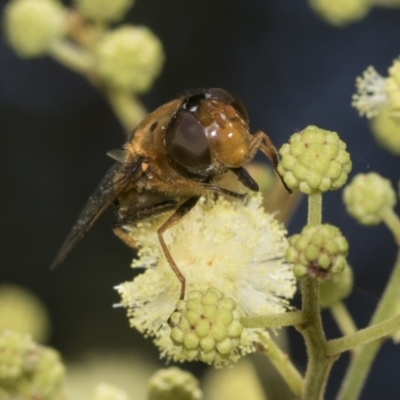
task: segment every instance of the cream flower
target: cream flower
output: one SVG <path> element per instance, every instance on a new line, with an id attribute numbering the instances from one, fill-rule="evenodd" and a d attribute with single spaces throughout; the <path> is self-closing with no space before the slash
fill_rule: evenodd
<path id="1" fill-rule="evenodd" d="M 186 293 L 193 290 L 205 292 L 212 286 L 237 303 L 237 308 L 243 316 L 254 316 L 281 312 L 286 310 L 288 302 L 295 292 L 295 280 L 291 267 L 284 259 L 284 253 L 287 246 L 286 231 L 271 215 L 265 213 L 262 207 L 262 196 L 250 196 L 245 202 L 231 202 L 221 198 L 217 200 L 201 198 L 195 208 L 177 223 L 165 232 L 164 239 L 173 258 L 186 280 Z M 154 341 L 161 351 L 161 356 L 177 361 L 187 360 L 180 347 L 174 346 L 170 336 L 171 329 L 168 323 L 169 318 L 174 311 L 180 294 L 180 284 L 164 256 L 157 235 L 157 229 L 166 218 L 165 214 L 148 221 L 140 222 L 128 227 L 139 248 L 139 259 L 133 261 L 132 268 L 146 268 L 145 273 L 138 276 L 131 282 L 123 283 L 116 288 L 122 297 L 122 306 L 127 307 L 131 325 L 147 336 L 154 337 Z M 242 332 L 240 347 L 230 356 L 230 361 L 235 361 L 242 355 L 255 351 L 254 343 L 258 341 L 257 330 L 246 329 Z"/>
<path id="2" fill-rule="evenodd" d="M 384 107 L 388 100 L 388 96 L 386 92 L 386 79 L 379 74 L 371 65 L 363 73 L 362 77 L 357 77 L 356 82 L 357 93 L 352 96 L 352 106 L 356 108 L 359 112 L 360 116 L 364 115 L 368 118 L 376 116 Z"/>

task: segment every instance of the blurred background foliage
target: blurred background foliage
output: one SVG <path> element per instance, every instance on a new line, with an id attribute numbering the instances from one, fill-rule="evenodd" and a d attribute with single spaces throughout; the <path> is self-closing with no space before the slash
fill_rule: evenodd
<path id="1" fill-rule="evenodd" d="M 154 346 L 129 327 L 124 310 L 111 308 L 120 299 L 112 287 L 133 277 L 129 265 L 134 253 L 116 238 L 111 231 L 112 211 L 108 211 L 60 268 L 49 272 L 49 265 L 84 204 L 112 162 L 105 154 L 109 149 L 121 147 L 125 139 L 123 129 L 103 96 L 83 78 L 48 58 L 21 60 L 2 40 L 0 44 L 0 165 L 1 197 L 0 282 L 16 284 L 29 289 L 46 305 L 51 321 L 50 345 L 58 349 L 67 360 L 77 361 L 89 353 L 131 350 L 132 358 L 145 359 L 155 368 L 163 365 Z M 316 16 L 304 0 L 203 1 L 199 2 L 146 0 L 137 0 L 123 22 L 148 26 L 162 41 L 166 58 L 163 70 L 150 92 L 141 97 L 146 108 L 151 111 L 186 89 L 202 87 L 222 87 L 238 95 L 248 109 L 252 132 L 261 129 L 268 133 L 277 147 L 281 146 L 293 132 L 311 124 L 336 131 L 347 144 L 353 160 L 352 176 L 360 172 L 376 171 L 398 185 L 400 160 L 377 146 L 365 119 L 360 118 L 350 105 L 355 79 L 370 64 L 383 74 L 400 51 L 397 39 L 400 35 L 400 10 L 375 9 L 358 23 L 339 29 L 325 23 Z M 360 226 L 345 213 L 340 191 L 327 194 L 324 198 L 324 221 L 339 226 L 350 243 L 349 263 L 354 268 L 356 289 L 346 302 L 359 327 L 366 325 L 378 300 L 396 256 L 396 246 L 389 232 L 382 226 L 367 228 Z M 362 399 L 380 398 L 384 388 L 386 400 L 400 398 L 397 372 L 400 368 L 400 349 L 387 342 L 376 360 Z M 302 338 L 293 330 L 289 330 L 290 350 L 297 365 L 301 368 L 306 364 Z M 327 391 L 327 400 L 333 398 L 348 361 L 348 354 L 336 363 Z M 298 232 L 306 221 L 305 203 L 301 205 L 288 226 L 290 233 Z M 328 337 L 335 337 L 340 333 L 326 312 L 325 324 Z M 200 377 L 204 371 L 203 365 L 189 365 Z"/>

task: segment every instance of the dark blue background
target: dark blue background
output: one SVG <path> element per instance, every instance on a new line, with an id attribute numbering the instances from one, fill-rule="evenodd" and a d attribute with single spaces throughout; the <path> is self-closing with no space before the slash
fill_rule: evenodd
<path id="1" fill-rule="evenodd" d="M 84 349 L 106 346 L 130 346 L 134 343 L 149 347 L 149 357 L 156 359 L 158 355 L 154 347 L 129 328 L 123 311 L 110 309 L 119 298 L 111 287 L 133 276 L 128 266 L 133 253 L 113 236 L 110 227 L 112 212 L 106 214 L 59 270 L 50 273 L 49 265 L 86 200 L 113 161 L 104 156 L 107 150 L 120 147 L 124 140 L 122 129 L 105 100 L 84 79 L 47 58 L 22 61 L 2 42 L 0 48 L 0 161 L 1 201 L 0 281 L 22 284 L 34 290 L 48 305 L 54 325 L 52 344 L 68 356 L 77 355 Z M 374 65 L 383 75 L 394 58 L 400 54 L 400 12 L 377 8 L 364 20 L 345 29 L 331 27 L 316 17 L 303 0 L 264 0 L 242 1 L 222 0 L 184 1 L 138 0 L 126 21 L 149 26 L 163 41 L 167 58 L 162 76 L 143 100 L 150 111 L 186 89 L 200 87 L 223 87 L 237 94 L 248 108 L 252 130 L 265 130 L 279 148 L 293 132 L 311 124 L 336 131 L 347 144 L 353 160 L 352 176 L 359 172 L 376 171 L 398 184 L 400 160 L 376 146 L 367 124 L 350 105 L 355 79 L 368 65 Z M 349 261 L 355 271 L 355 289 L 347 303 L 359 327 L 366 325 L 382 291 L 396 254 L 396 247 L 390 234 L 384 227 L 360 227 L 345 213 L 339 190 L 324 196 L 324 220 L 339 226 L 351 242 Z M 400 368 L 400 348 L 388 343 L 383 346 L 362 399 L 384 398 L 388 400 L 400 398 L 398 375 Z M 334 368 L 326 399 L 332 399 L 346 367 L 347 356 L 343 356 Z M 292 354 L 300 369 L 304 366 L 304 346 L 298 334 L 291 329 Z M 303 203 L 289 228 L 292 233 L 299 231 L 306 219 L 306 207 Z M 331 338 L 339 335 L 335 326 L 325 311 L 327 333 Z"/>

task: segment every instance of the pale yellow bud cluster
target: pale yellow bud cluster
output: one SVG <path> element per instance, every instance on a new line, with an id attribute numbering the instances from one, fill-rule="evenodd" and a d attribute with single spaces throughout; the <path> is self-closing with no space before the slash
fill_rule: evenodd
<path id="1" fill-rule="evenodd" d="M 396 155 L 400 154 L 400 60 L 396 59 L 388 70 L 388 77 L 384 77 L 377 73 L 374 68 L 370 66 L 363 73 L 362 77 L 358 77 L 356 80 L 357 93 L 352 96 L 352 104 L 358 111 L 361 116 L 365 115 L 368 118 L 372 118 L 371 125 L 371 130 L 377 141 L 383 148 Z"/>
<path id="2" fill-rule="evenodd" d="M 56 0 L 13 0 L 5 7 L 3 20 L 6 38 L 11 47 L 17 52 L 20 57 L 37 57 L 45 55 L 52 44 L 64 35 L 66 30 L 66 12 L 61 3 Z"/>
<path id="3" fill-rule="evenodd" d="M 105 90 L 111 102 L 126 123 L 130 125 L 131 121 L 121 110 L 129 109 L 138 112 L 130 100 L 123 101 L 133 93 L 143 93 L 149 89 L 160 72 L 165 58 L 161 42 L 147 27 L 127 25 L 111 29 L 107 24 L 121 19 L 133 4 L 134 0 L 75 0 L 76 10 L 69 9 L 63 6 L 60 0 L 11 0 L 5 8 L 3 20 L 8 43 L 19 56 L 28 58 L 48 55 L 70 68 L 90 78 L 91 82 Z"/>
<path id="4" fill-rule="evenodd" d="M 18 286 L 10 284 L 0 285 L 0 331 L 7 330 L 11 330 L 30 335 L 37 343 L 45 343 L 49 335 L 50 325 L 50 321 L 44 304 L 32 293 Z"/>
<path id="5" fill-rule="evenodd" d="M 370 125 L 372 134 L 373 134 L 378 144 L 383 148 L 389 152 L 395 155 L 400 155 L 400 119 L 392 117 L 391 110 L 387 104 L 377 116 L 372 119 Z"/>
<path id="6" fill-rule="evenodd" d="M 12 331 L 5 331 L 0 334 L 0 385 L 11 398 L 51 400 L 59 393 L 64 377 L 65 372 L 64 367 L 60 360 L 59 354 L 55 350 L 35 344 L 28 336 Z"/>
<path id="7" fill-rule="evenodd" d="M 74 0 L 75 6 L 81 13 L 84 16 L 88 19 L 98 22 L 112 22 L 120 20 L 126 13 L 130 7 L 132 7 L 134 0 Z"/>
<path id="8" fill-rule="evenodd" d="M 224 297 L 222 293 L 215 289 L 209 289 L 204 295 L 198 291 L 192 291 L 188 293 L 186 301 L 182 300 L 178 301 L 175 312 L 171 315 L 170 324 L 172 328 L 171 333 L 171 338 L 176 346 L 182 346 L 185 354 L 188 360 L 192 360 L 199 359 L 204 362 L 210 364 L 223 364 L 225 359 L 228 361 L 230 355 L 240 344 L 240 338 L 242 333 L 243 327 L 241 323 L 241 313 L 236 309 L 237 305 L 233 299 Z"/>
<path id="9" fill-rule="evenodd" d="M 346 144 L 339 137 L 337 133 L 321 129 L 315 126 L 308 126 L 303 130 L 290 136 L 289 142 L 284 144 L 279 151 L 281 159 L 278 165 L 278 171 L 281 175 L 287 186 L 294 191 L 298 190 L 308 195 L 319 192 L 323 192 L 340 188 L 347 181 L 347 176 L 352 166 L 349 153 L 346 150 Z"/>
<path id="10" fill-rule="evenodd" d="M 365 17 L 365 16 L 369 11 L 371 6 L 369 0 L 309 0 L 310 7 L 326 21 L 331 24 L 337 26 L 344 26 L 357 21 Z"/>
<path id="11" fill-rule="evenodd" d="M 331 274 L 329 278 L 321 282 L 320 287 L 320 305 L 325 308 L 330 307 L 336 304 L 344 299 L 349 296 L 353 288 L 353 272 L 349 265 L 346 265 L 343 271 L 339 273 L 335 274 Z"/>
<path id="12" fill-rule="evenodd" d="M 129 396 L 128 395 L 125 391 L 114 386 L 103 383 L 96 386 L 93 392 L 92 399 L 93 400 L 129 400 Z"/>
<path id="13" fill-rule="evenodd" d="M 150 30 L 145 27 L 136 27 L 127 25 L 116 29 L 103 37 L 95 49 L 95 54 L 97 58 L 97 64 L 96 69 L 98 74 L 106 84 L 117 89 L 138 92 L 144 92 L 149 89 L 155 78 L 160 73 L 164 58 L 161 42 Z"/>
<path id="14" fill-rule="evenodd" d="M 385 90 L 388 97 L 388 104 L 390 111 L 391 116 L 394 118 L 400 119 L 400 60 L 396 59 L 388 70 L 389 75 L 386 79 L 386 83 Z"/>
<path id="15" fill-rule="evenodd" d="M 182 370 L 176 367 L 172 367 L 167 369 L 162 369 L 156 372 L 149 380 L 149 385 L 148 400 L 202 400 L 202 393 L 200 389 L 198 380 L 190 373 Z"/>
<path id="16" fill-rule="evenodd" d="M 353 217 L 360 223 L 366 225 L 375 225 L 381 222 L 385 208 L 393 208 L 396 202 L 396 194 L 392 186 L 390 181 L 382 177 L 376 173 L 370 173 L 368 174 L 359 174 L 355 176 L 351 183 L 347 185 L 343 193 L 343 199 L 349 214 Z"/>
<path id="17" fill-rule="evenodd" d="M 289 238 L 289 247 L 286 252 L 286 257 L 289 262 L 293 264 L 293 272 L 299 279 L 306 275 L 322 280 L 329 278 L 333 274 L 337 274 L 342 272 L 346 265 L 346 257 L 348 253 L 349 246 L 347 241 L 338 228 L 328 224 L 322 224 L 318 225 L 306 225 L 299 234 L 294 235 Z"/>

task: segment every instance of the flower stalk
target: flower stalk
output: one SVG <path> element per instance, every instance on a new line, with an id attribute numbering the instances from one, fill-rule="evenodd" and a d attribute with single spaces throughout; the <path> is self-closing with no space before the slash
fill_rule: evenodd
<path id="1" fill-rule="evenodd" d="M 145 108 L 138 98 L 130 93 L 120 90 L 107 90 L 106 95 L 117 117 L 123 126 L 126 134 L 130 134 L 132 131 L 143 119 L 146 116 L 147 112 Z"/>
<path id="2" fill-rule="evenodd" d="M 266 355 L 285 381 L 290 389 L 296 397 L 300 396 L 304 383 L 303 378 L 299 372 L 292 363 L 288 357 L 288 355 L 282 351 L 273 339 L 271 339 L 270 335 L 266 335 L 261 333 L 259 335 L 260 339 L 260 343 L 258 347 L 261 352 Z"/>
<path id="3" fill-rule="evenodd" d="M 48 49 L 49 55 L 61 64 L 74 71 L 81 74 L 88 76 L 93 73 L 94 68 L 95 64 L 95 60 L 92 54 L 82 48 L 77 46 L 72 43 L 61 39 L 54 42 Z"/>
<path id="4" fill-rule="evenodd" d="M 319 281 L 309 276 L 306 276 L 301 279 L 302 311 L 307 322 L 297 326 L 297 328 L 303 336 L 305 341 L 308 355 L 308 363 L 305 377 L 305 381 L 301 399 L 322 399 L 329 373 L 335 359 L 335 357 L 329 357 L 326 353 L 326 340 L 322 325 L 319 300 Z M 321 223 L 322 219 L 322 194 L 318 192 L 309 196 L 308 209 L 308 224 L 313 225 L 317 225 Z"/>
<path id="5" fill-rule="evenodd" d="M 384 207 L 381 211 L 381 215 L 382 219 L 392 233 L 395 239 L 396 243 L 400 246 L 400 219 L 391 207 Z"/>
<path id="6" fill-rule="evenodd" d="M 334 319 L 343 335 L 351 335 L 358 331 L 354 321 L 349 312 L 347 308 L 343 302 L 338 302 L 329 308 Z"/>
<path id="7" fill-rule="evenodd" d="M 400 328 L 400 314 L 384 321 L 358 331 L 350 335 L 341 338 L 328 341 L 326 348 L 327 355 L 335 355 L 373 341 L 379 345 L 381 344 L 381 341 L 377 340 L 391 334 L 392 333 Z"/>
<path id="8" fill-rule="evenodd" d="M 242 319 L 242 325 L 246 328 L 252 329 L 257 328 L 277 328 L 302 324 L 305 322 L 304 314 L 300 311 L 294 311 L 292 312 L 286 312 L 260 316 L 250 317 L 246 317 Z"/>
<path id="9" fill-rule="evenodd" d="M 305 381 L 301 399 L 305 400 L 308 399 L 322 399 L 329 373 L 332 366 L 336 358 L 327 356 L 326 351 L 326 340 L 322 325 L 319 302 L 319 281 L 306 275 L 301 281 L 301 288 L 303 308 L 302 309 L 307 322 L 301 325 L 297 326 L 297 328 L 303 336 L 305 341 L 308 355 L 308 363 L 305 377 Z"/>

